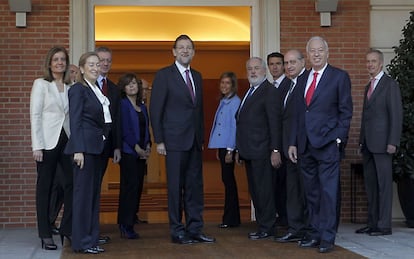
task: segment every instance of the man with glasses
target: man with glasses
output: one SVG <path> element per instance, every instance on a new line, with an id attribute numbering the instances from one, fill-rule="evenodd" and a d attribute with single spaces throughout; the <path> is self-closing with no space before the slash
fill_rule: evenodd
<path id="1" fill-rule="evenodd" d="M 305 59 L 301 52 L 297 50 L 288 50 L 284 57 L 284 65 L 287 77 L 291 78 L 291 82 L 288 90 L 282 97 L 282 122 L 283 134 L 282 141 L 284 160 L 286 168 L 286 202 L 287 214 L 288 232 L 274 240 L 281 243 L 300 241 L 306 232 L 307 221 L 302 177 L 297 164 L 289 160 L 288 151 L 289 142 L 288 142 L 291 129 L 292 120 L 296 119 L 296 108 L 294 98 L 298 91 L 296 86 L 302 83 L 302 81 L 307 79 L 308 73 L 305 69 Z"/>
<path id="2" fill-rule="evenodd" d="M 121 158 L 121 151 L 120 151 L 122 143 L 120 100 L 121 102 L 120 93 L 118 87 L 107 77 L 112 65 L 112 51 L 106 47 L 99 47 L 94 50 L 100 58 L 100 74 L 98 77 L 97 82 L 103 94 L 109 99 L 110 103 L 109 107 L 112 121 L 106 128 L 108 137 L 104 143 L 104 148 L 102 158 L 103 167 L 101 181 L 102 182 L 107 166 L 109 157 L 112 157 L 114 163 L 118 163 Z M 107 236 L 100 236 L 99 242 L 102 244 L 108 243 L 111 239 Z"/>

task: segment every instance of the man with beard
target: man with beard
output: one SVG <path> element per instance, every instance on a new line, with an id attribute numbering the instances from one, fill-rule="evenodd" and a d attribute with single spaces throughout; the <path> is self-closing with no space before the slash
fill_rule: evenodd
<path id="1" fill-rule="evenodd" d="M 244 160 L 245 164 L 249 188 L 255 210 L 256 219 L 258 226 L 258 230 L 248 234 L 249 239 L 255 240 L 269 237 L 274 235 L 275 215 L 275 211 L 274 194 L 272 180 L 272 167 L 277 168 L 281 166 L 281 100 L 279 92 L 266 78 L 266 65 L 265 61 L 258 57 L 252 57 L 246 62 L 247 76 L 250 84 L 250 88 L 244 97 L 236 115 L 236 144 L 237 152 L 235 157 L 236 161 Z"/>

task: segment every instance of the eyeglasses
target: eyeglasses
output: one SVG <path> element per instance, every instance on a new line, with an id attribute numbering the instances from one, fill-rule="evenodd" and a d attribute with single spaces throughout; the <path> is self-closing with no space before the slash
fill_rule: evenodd
<path id="1" fill-rule="evenodd" d="M 112 63 L 112 59 L 100 59 L 100 62 L 105 63 L 105 62 L 108 63 Z"/>

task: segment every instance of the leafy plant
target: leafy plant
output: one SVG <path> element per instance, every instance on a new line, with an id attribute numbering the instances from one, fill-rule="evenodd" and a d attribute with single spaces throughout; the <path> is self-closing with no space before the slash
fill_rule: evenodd
<path id="1" fill-rule="evenodd" d="M 393 160 L 394 171 L 393 176 L 394 181 L 398 181 L 405 176 L 409 176 L 414 180 L 414 98 L 414 11 L 411 11 L 409 20 L 402 30 L 403 37 L 399 42 L 399 46 L 394 46 L 393 48 L 396 55 L 387 66 L 390 76 L 396 80 L 399 84 L 400 88 L 403 105 L 403 127 L 400 145 Z"/>

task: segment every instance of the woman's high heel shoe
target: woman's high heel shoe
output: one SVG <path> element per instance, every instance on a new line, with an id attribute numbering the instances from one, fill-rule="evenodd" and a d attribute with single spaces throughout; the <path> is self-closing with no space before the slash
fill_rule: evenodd
<path id="1" fill-rule="evenodd" d="M 57 245 L 54 242 L 52 238 L 45 238 L 43 239 L 42 237 L 41 242 L 42 249 L 49 250 L 55 250 L 57 249 Z"/>
<path id="2" fill-rule="evenodd" d="M 121 235 L 121 238 L 134 239 L 138 239 L 140 237 L 138 233 L 135 232 L 132 226 L 128 226 L 121 224 L 120 223 L 119 227 Z"/>
<path id="3" fill-rule="evenodd" d="M 60 234 L 61 241 L 62 247 L 64 243 L 64 239 L 66 236 L 66 240 L 67 238 L 71 244 L 71 236 L 62 234 Z"/>

